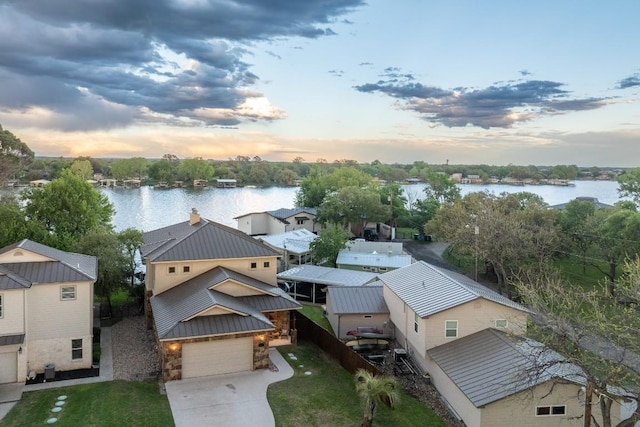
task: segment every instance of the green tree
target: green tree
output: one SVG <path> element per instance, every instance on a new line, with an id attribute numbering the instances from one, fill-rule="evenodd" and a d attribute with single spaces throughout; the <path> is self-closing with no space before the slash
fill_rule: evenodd
<path id="1" fill-rule="evenodd" d="M 564 237 L 564 241 L 567 245 L 569 250 L 575 250 L 580 256 L 583 268 L 583 273 L 586 273 L 587 260 L 587 256 L 591 248 L 595 241 L 595 237 L 593 233 L 592 220 L 595 213 L 595 205 L 591 202 L 577 199 L 568 203 L 559 215 L 560 226 Z"/>
<path id="2" fill-rule="evenodd" d="M 148 169 L 149 177 L 158 182 L 164 182 L 173 183 L 177 179 L 178 169 L 180 165 L 180 161 L 178 157 L 172 154 L 164 154 L 161 160 L 152 162 Z"/>
<path id="3" fill-rule="evenodd" d="M 427 198 L 432 198 L 439 201 L 440 204 L 451 203 L 460 198 L 461 193 L 458 187 L 446 174 L 430 171 L 427 176 L 427 184 L 424 190 L 426 194 Z"/>
<path id="4" fill-rule="evenodd" d="M 22 208 L 18 200 L 12 195 L 2 195 L 0 199 L 0 248 L 14 243 L 26 238 L 36 241 L 45 243 L 47 235 L 46 231 L 38 226 L 36 222 L 28 221 Z"/>
<path id="5" fill-rule="evenodd" d="M 632 199 L 636 204 L 636 205 L 640 206 L 640 168 L 634 168 L 628 170 L 623 174 L 618 176 L 616 179 L 619 184 L 618 193 L 620 197 L 628 197 Z"/>
<path id="6" fill-rule="evenodd" d="M 399 388 L 395 378 L 388 376 L 375 376 L 371 373 L 363 369 L 358 369 L 355 374 L 356 390 L 364 406 L 364 413 L 362 427 L 373 427 L 373 419 L 378 405 L 383 404 L 388 407 L 393 409 L 399 401 Z"/>
<path id="7" fill-rule="evenodd" d="M 311 255 L 316 265 L 326 265 L 331 267 L 335 267 L 337 258 L 339 251 L 345 248 L 349 238 L 349 233 L 342 228 L 335 226 L 330 226 L 322 231 L 319 235 L 310 245 Z"/>
<path id="8" fill-rule="evenodd" d="M 119 160 L 113 163 L 111 167 L 111 175 L 115 178 L 120 180 L 129 179 L 141 179 L 147 174 L 148 162 L 145 158 L 137 157 Z"/>
<path id="9" fill-rule="evenodd" d="M 101 228 L 112 229 L 111 222 L 114 210 L 107 197 L 85 180 L 66 169 L 56 178 L 43 188 L 29 188 L 20 195 L 25 205 L 24 211 L 28 220 L 33 222 L 47 231 L 51 240 L 45 243 L 63 250 L 69 250 L 80 238 L 91 230 Z"/>
<path id="10" fill-rule="evenodd" d="M 0 183 L 11 178 L 19 178 L 34 158 L 34 153 L 30 148 L 11 132 L 2 128 L 0 124 Z"/>
<path id="11" fill-rule="evenodd" d="M 83 254 L 96 256 L 98 260 L 98 275 L 95 285 L 95 294 L 105 299 L 107 303 L 109 313 L 112 314 L 112 305 L 111 298 L 114 292 L 126 286 L 127 282 L 130 265 L 123 249 L 123 245 L 117 234 L 110 230 L 102 228 L 95 228 L 90 230 L 79 238 L 75 245 L 75 251 Z"/>
<path id="12" fill-rule="evenodd" d="M 329 174 L 323 174 L 322 169 L 316 166 L 312 168 L 309 176 L 302 181 L 300 189 L 297 195 L 297 206 L 313 207 L 317 207 L 321 205 L 328 194 L 346 187 L 357 187 L 362 188 L 371 186 L 373 180 L 371 176 L 365 173 L 353 166 L 343 166 L 339 167 Z"/>
<path id="13" fill-rule="evenodd" d="M 322 224 L 339 224 L 344 228 L 350 225 L 357 224 L 358 228 L 357 230 L 362 236 L 366 227 L 369 222 L 377 223 L 387 221 L 390 217 L 391 211 L 389 206 L 382 204 L 379 193 L 375 189 L 355 187 L 344 187 L 326 196 L 319 210 L 316 220 Z"/>
<path id="14" fill-rule="evenodd" d="M 142 232 L 134 228 L 128 228 L 116 234 L 127 264 L 126 274 L 130 279 L 131 286 L 134 286 L 134 275 L 139 264 L 138 262 L 137 255 L 138 249 L 143 245 L 143 239 Z"/>
<path id="15" fill-rule="evenodd" d="M 186 180 L 191 181 L 198 179 L 210 180 L 214 174 L 213 166 L 200 157 L 183 159 L 179 168 L 179 175 Z"/>
<path id="16" fill-rule="evenodd" d="M 86 160 L 76 160 L 70 165 L 70 170 L 75 174 L 81 177 L 86 180 L 91 179 L 94 173 L 93 167 L 90 161 Z"/>

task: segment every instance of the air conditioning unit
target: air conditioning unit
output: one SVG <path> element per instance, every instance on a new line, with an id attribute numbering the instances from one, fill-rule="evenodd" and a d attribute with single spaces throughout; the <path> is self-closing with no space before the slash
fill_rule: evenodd
<path id="1" fill-rule="evenodd" d="M 401 348 L 397 348 L 393 350 L 394 354 L 394 362 L 399 362 L 402 360 L 407 358 L 407 353 L 405 349 Z"/>

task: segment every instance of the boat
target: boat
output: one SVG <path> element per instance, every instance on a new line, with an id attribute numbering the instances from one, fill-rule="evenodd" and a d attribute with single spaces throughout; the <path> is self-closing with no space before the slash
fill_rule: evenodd
<path id="1" fill-rule="evenodd" d="M 357 339 L 346 342 L 346 346 L 354 348 L 353 347 L 373 345 L 378 346 L 389 346 L 389 341 L 384 339 L 370 338 L 364 338 L 362 339 Z"/>

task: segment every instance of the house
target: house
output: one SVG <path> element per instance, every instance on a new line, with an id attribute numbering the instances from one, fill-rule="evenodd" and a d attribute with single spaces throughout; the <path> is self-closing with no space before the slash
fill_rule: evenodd
<path id="1" fill-rule="evenodd" d="M 303 228 L 302 229 L 294 230 L 283 233 L 266 235 L 257 237 L 257 239 L 263 242 L 268 246 L 277 251 L 281 255 L 281 259 L 278 269 L 278 273 L 289 269 L 293 266 L 310 263 L 312 262 L 310 244 L 319 236 Z"/>
<path id="2" fill-rule="evenodd" d="M 148 323 L 156 332 L 164 381 L 269 368 L 269 347 L 290 342 L 290 311 L 300 309 L 301 305 L 277 286 L 276 273 L 278 253 L 260 242 L 235 229 L 201 218 L 197 211 L 193 210 L 188 221 L 144 233 L 141 255 L 147 269 L 145 307 Z"/>
<path id="3" fill-rule="evenodd" d="M 317 214 L 316 209 L 303 207 L 290 209 L 282 208 L 277 210 L 247 214 L 239 216 L 235 218 L 238 222 L 238 229 L 251 236 L 278 234 L 300 229 L 306 229 L 315 234 L 320 230 L 321 225 L 314 222 Z"/>
<path id="4" fill-rule="evenodd" d="M 385 272 L 410 265 L 413 261 L 412 256 L 403 252 L 402 247 L 402 243 L 392 242 L 376 242 L 362 241 L 362 239 L 358 239 L 349 243 L 346 248 L 339 251 L 336 262 L 338 268 L 358 271 Z"/>
<path id="5" fill-rule="evenodd" d="M 217 187 L 220 188 L 235 188 L 237 184 L 237 180 L 235 179 L 217 179 Z"/>
<path id="6" fill-rule="evenodd" d="M 369 327 L 379 330 L 383 330 L 387 327 L 389 320 L 389 310 L 384 300 L 382 286 L 378 281 L 366 286 L 357 288 L 349 287 L 332 286 L 327 288 L 326 311 L 326 316 L 330 323 L 336 336 L 342 339 L 349 338 L 347 333 L 360 327 Z"/>
<path id="7" fill-rule="evenodd" d="M 461 274 L 431 265 L 423 261 L 419 261 L 408 266 L 379 275 L 382 284 L 384 297 L 390 313 L 390 319 L 395 328 L 395 337 L 424 371 L 429 372 L 433 366 L 426 352 L 430 349 L 488 328 L 496 328 L 515 335 L 521 335 L 525 332 L 529 311 L 520 305 Z"/>
<path id="8" fill-rule="evenodd" d="M 613 208 L 614 206 L 600 202 L 596 197 L 591 197 L 583 196 L 581 197 L 577 197 L 573 200 L 592 203 L 596 209 L 609 208 Z M 569 203 L 568 201 L 567 203 L 563 203 L 550 206 L 552 208 L 561 210 L 566 208 Z"/>
<path id="9" fill-rule="evenodd" d="M 353 287 L 359 287 L 367 285 L 377 280 L 378 275 L 370 272 L 345 270 L 308 264 L 304 264 L 277 274 L 278 281 L 285 290 L 294 296 L 296 300 L 308 301 L 314 303 L 326 303 L 326 292 L 327 288 L 332 286 Z"/>
<path id="10" fill-rule="evenodd" d="M 489 328 L 427 350 L 427 357 L 433 360 L 429 373 L 432 382 L 455 414 L 469 427 L 487 427 L 508 425 L 519 426 L 582 426 L 584 422 L 584 375 L 578 367 L 569 363 L 559 354 L 547 348 L 542 343 Z M 614 400 L 611 413 L 614 426 L 621 420 L 629 417 L 622 414 L 623 406 Z M 595 401 L 592 407 L 594 417 L 599 418 L 600 406 Z M 596 399 L 608 398 L 596 395 Z"/>
<path id="11" fill-rule="evenodd" d="M 24 382 L 30 373 L 45 373 L 45 367 L 52 371 L 66 371 L 90 368 L 92 364 L 93 306 L 94 285 L 97 275 L 97 261 L 95 257 L 61 251 L 29 240 L 24 240 L 0 249 L 0 383 Z"/>

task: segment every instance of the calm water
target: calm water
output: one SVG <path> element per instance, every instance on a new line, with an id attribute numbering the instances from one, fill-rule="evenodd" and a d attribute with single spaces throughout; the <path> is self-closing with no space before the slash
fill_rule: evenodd
<path id="1" fill-rule="evenodd" d="M 297 187 L 247 188 L 223 189 L 211 188 L 199 190 L 178 189 L 160 190 L 149 187 L 142 187 L 138 189 L 101 189 L 114 204 L 116 211 L 113 222 L 117 230 L 133 227 L 147 231 L 187 220 L 192 208 L 196 208 L 203 217 L 233 227 L 238 226 L 235 217 L 253 212 L 259 212 L 294 207 Z M 479 191 L 488 191 L 494 193 L 527 191 L 540 195 L 550 205 L 567 202 L 579 196 L 597 197 L 603 203 L 613 204 L 619 200 L 616 181 L 576 181 L 574 187 L 542 186 L 478 185 L 460 185 L 462 194 Z M 403 186 L 406 193 L 422 199 L 424 185 Z"/>
<path id="2" fill-rule="evenodd" d="M 224 189 L 211 188 L 198 190 L 186 189 L 175 189 L 161 190 L 146 186 L 135 189 L 100 189 L 114 205 L 116 211 L 113 221 L 116 231 L 131 227 L 147 231 L 188 220 L 192 208 L 196 208 L 203 217 L 235 228 L 238 224 L 234 218 L 252 212 L 259 212 L 294 207 L 297 187 L 246 188 Z M 602 203 L 613 204 L 620 200 L 618 196 L 618 184 L 614 181 L 575 181 L 574 187 L 543 186 L 477 185 L 460 185 L 462 194 L 479 191 L 488 191 L 494 193 L 528 191 L 539 195 L 550 205 L 564 203 L 580 196 L 597 197 Z M 424 185 L 403 185 L 404 192 L 414 200 L 424 198 Z M 0 195 L 16 190 L 0 189 Z"/>

